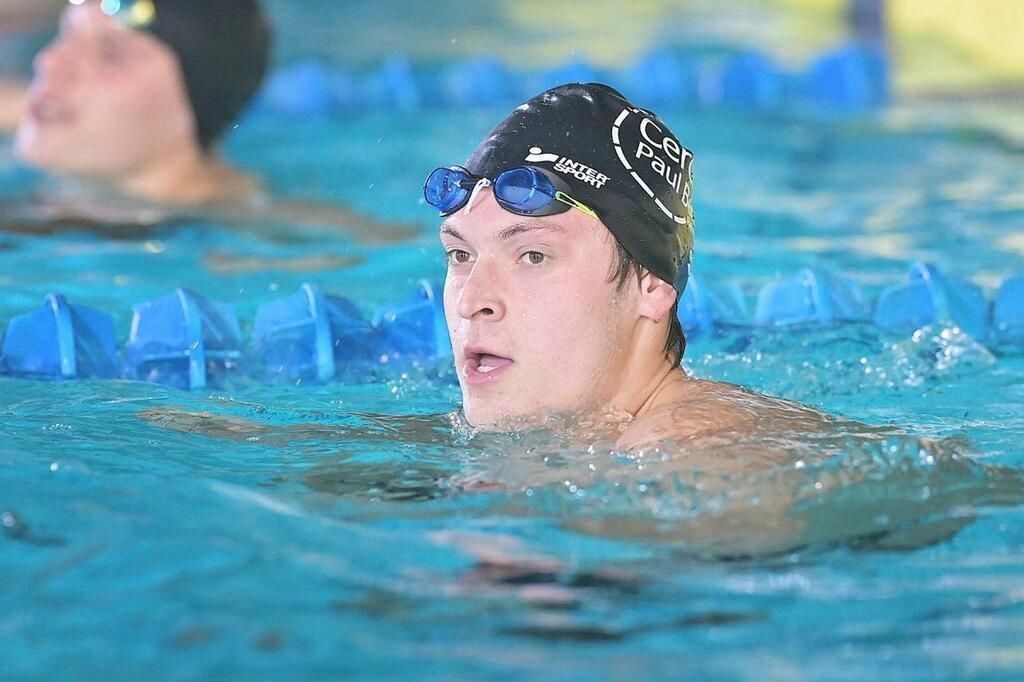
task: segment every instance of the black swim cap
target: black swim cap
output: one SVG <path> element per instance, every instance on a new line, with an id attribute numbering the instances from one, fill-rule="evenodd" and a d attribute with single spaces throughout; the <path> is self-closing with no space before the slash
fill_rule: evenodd
<path id="1" fill-rule="evenodd" d="M 694 223 L 691 203 L 692 181 L 692 155 L 654 113 L 635 107 L 617 91 L 603 84 L 575 84 L 556 87 L 525 102 L 494 128 L 474 152 L 465 166 L 472 174 L 493 179 L 502 172 L 515 166 L 532 165 L 556 172 L 568 182 L 572 197 L 593 209 L 621 246 L 646 269 L 682 292 L 687 279 L 694 238 Z"/>
<path id="2" fill-rule="evenodd" d="M 268 66 L 270 41 L 269 24 L 256 0 L 153 0 L 156 16 L 146 29 L 170 47 L 178 56 L 196 123 L 199 143 L 206 150 L 212 145 L 228 125 L 234 122 L 259 88 Z"/>

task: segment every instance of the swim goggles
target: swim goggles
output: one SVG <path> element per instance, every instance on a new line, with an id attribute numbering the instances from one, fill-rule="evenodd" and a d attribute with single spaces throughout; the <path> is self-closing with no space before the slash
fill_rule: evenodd
<path id="1" fill-rule="evenodd" d="M 427 202 L 445 216 L 452 214 L 468 204 L 481 188 L 491 186 L 496 200 L 503 209 L 518 215 L 535 217 L 557 214 L 575 208 L 598 220 L 594 210 L 572 198 L 566 191 L 568 187 L 563 179 L 546 170 L 532 166 L 514 167 L 499 174 L 493 181 L 473 174 L 461 166 L 446 167 L 440 167 L 431 172 L 424 184 L 424 196 Z"/>
<path id="2" fill-rule="evenodd" d="M 136 29 L 146 28 L 152 24 L 156 17 L 156 10 L 153 0 L 101 0 L 100 8 L 103 13 L 113 18 L 119 23 L 127 28 Z M 85 0 L 68 0 L 73 5 L 79 5 L 84 4 Z"/>

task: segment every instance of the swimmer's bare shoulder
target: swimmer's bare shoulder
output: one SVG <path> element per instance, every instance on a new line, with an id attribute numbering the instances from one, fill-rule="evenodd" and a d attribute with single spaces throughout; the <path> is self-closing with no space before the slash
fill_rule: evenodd
<path id="1" fill-rule="evenodd" d="M 620 438 L 617 445 L 627 450 L 653 446 L 659 443 L 672 442 L 681 445 L 692 443 L 712 445 L 716 442 L 727 443 L 743 438 L 787 432 L 821 432 L 835 421 L 828 415 L 794 402 L 766 396 L 736 385 L 722 382 L 690 378 L 680 372 L 680 376 L 674 380 L 656 397 L 653 405 L 641 413 Z"/>
<path id="2" fill-rule="evenodd" d="M 393 442 L 398 436 L 405 442 L 440 444 L 450 442 L 450 415 L 446 413 L 418 415 L 393 415 L 355 412 L 345 415 L 356 422 L 331 425 L 317 422 L 282 425 L 269 425 L 255 420 L 204 410 L 195 410 L 176 405 L 167 405 L 138 410 L 135 415 L 141 420 L 172 431 L 271 447 L 286 447 L 305 438 L 343 441 L 352 440 Z"/>

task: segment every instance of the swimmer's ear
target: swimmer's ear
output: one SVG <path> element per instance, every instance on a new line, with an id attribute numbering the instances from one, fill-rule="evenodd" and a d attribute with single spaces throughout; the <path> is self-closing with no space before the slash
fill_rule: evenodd
<path id="1" fill-rule="evenodd" d="M 663 280 L 648 272 L 640 280 L 640 294 L 639 311 L 641 316 L 651 319 L 656 322 L 666 320 L 669 316 L 677 298 L 677 293 L 674 287 Z"/>

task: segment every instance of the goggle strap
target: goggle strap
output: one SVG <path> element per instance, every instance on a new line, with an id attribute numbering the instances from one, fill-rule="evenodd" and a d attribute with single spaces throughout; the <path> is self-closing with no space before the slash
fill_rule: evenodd
<path id="1" fill-rule="evenodd" d="M 463 210 L 464 214 L 469 214 L 470 211 L 475 199 L 482 188 L 489 186 L 492 184 L 487 178 L 482 178 L 477 181 Z"/>
<path id="2" fill-rule="evenodd" d="M 592 209 L 560 191 L 556 191 L 555 199 L 576 209 L 595 219 L 599 219 L 595 211 Z"/>

